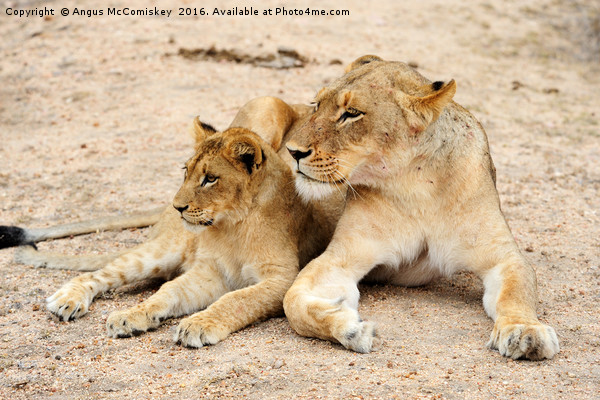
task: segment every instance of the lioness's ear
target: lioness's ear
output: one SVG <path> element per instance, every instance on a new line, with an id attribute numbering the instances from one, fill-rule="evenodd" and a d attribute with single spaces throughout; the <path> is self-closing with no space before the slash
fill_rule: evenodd
<path id="1" fill-rule="evenodd" d="M 261 165 L 264 159 L 263 152 L 258 141 L 254 138 L 249 136 L 242 136 L 236 138 L 229 143 L 227 153 L 234 163 L 234 165 L 238 165 L 250 174 Z"/>
<path id="2" fill-rule="evenodd" d="M 195 147 L 198 148 L 206 139 L 209 136 L 216 132 L 217 130 L 210 125 L 202 122 L 199 117 L 195 117 L 193 123 L 193 132 L 195 140 Z"/>
<path id="3" fill-rule="evenodd" d="M 359 67 L 374 61 L 383 61 L 380 57 L 373 55 L 366 55 L 361 57 L 360 57 L 354 61 L 345 68 L 345 73 L 347 73 Z"/>
<path id="4" fill-rule="evenodd" d="M 407 116 L 410 128 L 413 133 L 419 133 L 425 129 L 436 120 L 451 100 L 456 92 L 456 84 L 454 79 L 446 83 L 438 81 L 431 84 L 431 93 L 421 97 L 417 96 L 409 96 L 408 94 L 403 102 L 410 110 L 414 112 L 414 116 Z"/>

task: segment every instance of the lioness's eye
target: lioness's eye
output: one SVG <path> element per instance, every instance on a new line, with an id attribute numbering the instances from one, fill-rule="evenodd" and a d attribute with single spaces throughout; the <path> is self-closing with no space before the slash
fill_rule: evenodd
<path id="1" fill-rule="evenodd" d="M 359 116 L 364 114 L 364 113 L 360 111 L 353 108 L 348 108 L 340 117 L 338 121 L 339 123 L 343 122 L 348 119 L 359 117 Z"/>
<path id="2" fill-rule="evenodd" d="M 184 181 L 187 178 L 188 172 L 187 166 L 185 166 L 181 168 L 184 170 Z"/>
<path id="3" fill-rule="evenodd" d="M 218 178 L 214 176 L 210 175 L 205 175 L 205 176 L 201 184 L 201 186 L 206 186 L 207 184 L 214 183 Z"/>
<path id="4" fill-rule="evenodd" d="M 314 107 L 313 113 L 314 112 L 316 112 L 317 111 L 319 107 L 319 103 L 317 102 L 313 102 L 309 104 Z"/>

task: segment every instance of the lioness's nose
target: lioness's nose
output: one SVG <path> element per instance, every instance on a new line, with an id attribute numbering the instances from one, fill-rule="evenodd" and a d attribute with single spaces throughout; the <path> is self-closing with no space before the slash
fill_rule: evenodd
<path id="1" fill-rule="evenodd" d="M 310 149 L 304 151 L 297 148 L 293 148 L 289 146 L 287 146 L 287 148 L 292 157 L 297 161 L 308 156 L 312 153 L 312 150 Z"/>
<path id="2" fill-rule="evenodd" d="M 182 206 L 178 206 L 174 204 L 173 203 L 174 208 L 181 213 L 182 213 L 189 208 L 189 205 Z"/>

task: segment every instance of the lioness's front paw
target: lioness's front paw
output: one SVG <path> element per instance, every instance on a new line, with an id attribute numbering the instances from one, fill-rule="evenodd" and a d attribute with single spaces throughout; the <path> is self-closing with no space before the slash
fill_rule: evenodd
<path id="1" fill-rule="evenodd" d="M 489 342 L 488 347 L 499 350 L 501 355 L 515 359 L 523 358 L 534 360 L 551 359 L 559 350 L 559 345 L 556 333 L 552 327 L 540 323 L 536 321 L 529 323 L 507 323 L 499 318 L 496 322 Z"/>
<path id="2" fill-rule="evenodd" d="M 327 317 L 325 321 L 331 328 L 331 332 L 334 338 L 345 347 L 354 351 L 361 353 L 368 353 L 372 351 L 377 342 L 377 335 L 375 329 L 375 325 L 373 322 L 363 321 L 360 317 L 356 309 L 347 305 L 342 298 L 335 303 L 339 306 L 335 309 L 331 309 L 326 313 Z"/>
<path id="3" fill-rule="evenodd" d="M 117 311 L 110 314 L 106 324 L 108 336 L 115 338 L 124 338 L 138 335 L 158 326 L 160 320 L 149 317 L 147 313 L 143 311 L 132 309 L 127 310 Z"/>
<path id="4" fill-rule="evenodd" d="M 177 328 L 174 338 L 175 341 L 183 346 L 199 348 L 208 345 L 213 345 L 226 338 L 230 331 L 211 318 L 205 317 L 200 313 L 193 316 L 183 319 Z"/>
<path id="5" fill-rule="evenodd" d="M 87 313 L 90 302 L 85 296 L 83 296 L 77 291 L 65 289 L 61 289 L 47 299 L 47 309 L 61 320 L 66 321 L 71 321 L 82 316 Z"/>
<path id="6" fill-rule="evenodd" d="M 368 353 L 372 351 L 376 342 L 377 335 L 375 329 L 375 323 L 358 320 L 356 323 L 350 324 L 345 328 L 344 333 L 337 338 L 340 343 L 345 347 L 360 353 Z"/>

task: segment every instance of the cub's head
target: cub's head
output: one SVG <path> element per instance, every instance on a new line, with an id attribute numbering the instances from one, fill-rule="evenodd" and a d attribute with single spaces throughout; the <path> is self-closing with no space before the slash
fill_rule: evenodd
<path id="1" fill-rule="evenodd" d="M 186 172 L 184 182 L 173 200 L 173 205 L 181 214 L 187 228 L 193 230 L 203 229 L 210 226 L 217 226 L 224 221 L 236 222 L 244 217 L 265 176 L 263 172 L 266 159 L 265 152 L 268 146 L 254 133 L 244 128 L 231 128 L 221 133 L 217 132 L 211 127 L 202 123 L 196 118 L 194 122 L 194 130 L 196 138 L 196 153 L 186 164 L 184 168 Z"/>
<path id="2" fill-rule="evenodd" d="M 432 83 L 406 64 L 398 62 L 386 62 L 375 56 L 364 56 L 353 62 L 346 70 L 346 74 L 318 93 L 315 99 L 315 109 L 312 115 L 294 128 L 286 145 L 296 163 L 297 173 L 296 186 L 300 194 L 307 199 L 323 197 L 336 190 L 334 186 L 347 184 L 371 186 L 408 163 L 414 155 L 413 149 L 420 141 L 424 141 L 423 134 L 437 119 L 456 91 L 455 81 Z"/>

